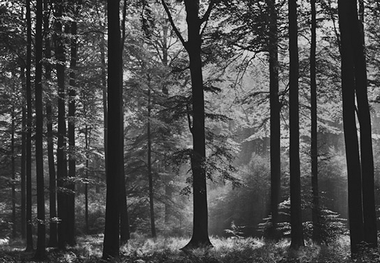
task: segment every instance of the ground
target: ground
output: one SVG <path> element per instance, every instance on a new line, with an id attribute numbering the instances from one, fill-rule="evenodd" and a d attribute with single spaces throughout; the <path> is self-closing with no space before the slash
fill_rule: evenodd
<path id="1" fill-rule="evenodd" d="M 188 238 L 178 238 L 172 237 L 152 239 L 136 235 L 126 245 L 121 248 L 121 258 L 112 262 L 145 263 L 176 263 L 180 262 L 189 263 L 245 263 L 252 262 L 256 263 L 277 262 L 281 263 L 290 262 L 319 262 L 323 263 L 334 262 L 380 262 L 380 254 L 377 250 L 368 252 L 364 259 L 360 261 L 351 260 L 349 256 L 349 237 L 343 236 L 333 243 L 328 246 L 320 246 L 316 245 L 311 242 L 306 242 L 306 246 L 297 251 L 293 251 L 289 250 L 290 240 L 282 240 L 276 243 L 270 242 L 266 242 L 262 239 L 254 238 L 210 238 L 214 247 L 210 249 L 197 249 L 190 252 L 184 252 L 180 250 L 188 241 Z M 87 263 L 94 262 L 102 262 L 101 258 L 102 252 L 102 236 L 87 236 L 78 238 L 78 245 L 63 252 L 52 249 L 48 249 L 47 258 L 44 262 L 59 262 L 70 263 L 83 262 Z M 32 262 L 33 252 L 25 252 L 23 244 L 19 241 L 12 241 L 0 243 L 0 262 Z"/>

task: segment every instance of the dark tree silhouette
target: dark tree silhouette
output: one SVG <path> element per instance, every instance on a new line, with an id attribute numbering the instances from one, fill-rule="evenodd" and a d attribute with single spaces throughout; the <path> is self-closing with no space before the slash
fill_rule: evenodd
<path id="1" fill-rule="evenodd" d="M 65 55 L 63 34 L 62 27 L 63 6 L 64 2 L 61 0 L 55 1 L 54 15 L 55 17 L 55 56 L 58 62 L 56 65 L 57 78 L 58 84 L 58 125 L 57 158 L 57 195 L 58 215 L 60 222 L 58 225 L 58 247 L 63 250 L 66 246 L 68 241 L 68 214 L 67 191 L 66 187 L 67 173 L 66 144 L 65 136 L 66 136 L 65 88 Z"/>
<path id="2" fill-rule="evenodd" d="M 119 256 L 119 227 L 120 205 L 117 204 L 120 199 L 121 188 L 120 183 L 124 175 L 123 148 L 123 108 L 121 78 L 121 46 L 119 10 L 119 0 L 115 1 L 109 1 L 107 9 L 108 13 L 108 95 L 108 123 L 106 155 L 107 155 L 106 167 L 107 185 L 106 204 L 105 227 L 103 249 L 103 259 L 107 259 L 114 258 Z"/>
<path id="3" fill-rule="evenodd" d="M 363 214 L 362 201 L 362 186 L 358 139 L 355 115 L 355 77 L 352 40 L 350 36 L 352 28 L 350 26 L 350 20 L 355 19 L 353 15 L 350 1 L 344 0 L 338 0 L 339 21 L 341 40 L 341 74 L 342 88 L 343 110 L 343 123 L 345 142 L 348 179 L 348 199 L 349 215 L 350 229 L 351 251 L 354 256 L 358 253 L 360 243 L 363 239 L 363 222 L 362 218 Z"/>
<path id="4" fill-rule="evenodd" d="M 270 154 L 271 176 L 271 205 L 272 225 L 270 230 L 269 228 L 269 237 L 275 240 L 279 238 L 279 232 L 277 231 L 278 217 L 278 206 L 280 198 L 280 178 L 281 174 L 280 139 L 280 114 L 281 106 L 279 102 L 279 96 L 278 94 L 279 90 L 278 59 L 278 48 L 277 17 L 277 13 L 275 0 L 267 0 L 269 20 L 269 41 L 268 45 L 269 55 L 269 67 L 270 89 Z"/>
<path id="5" fill-rule="evenodd" d="M 297 5 L 296 0 L 288 0 L 289 20 L 289 50 L 290 60 L 289 101 L 290 151 L 290 191 L 291 213 L 291 218 L 290 222 L 291 226 L 291 248 L 296 249 L 304 245 L 302 223 L 301 198 L 300 166 L 299 145 L 299 109 L 298 86 L 299 69 L 298 46 Z"/>

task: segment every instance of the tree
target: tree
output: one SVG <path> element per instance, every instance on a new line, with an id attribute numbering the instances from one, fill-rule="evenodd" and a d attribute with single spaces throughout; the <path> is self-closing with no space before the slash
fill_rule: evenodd
<path id="1" fill-rule="evenodd" d="M 31 146 L 32 136 L 32 132 L 31 128 L 32 124 L 32 107 L 31 84 L 31 42 L 32 44 L 31 36 L 32 38 L 31 29 L 31 13 L 30 0 L 26 0 L 26 7 L 27 29 L 27 48 L 26 71 L 26 90 L 27 112 L 27 121 L 26 144 L 26 225 L 27 223 L 26 232 L 26 236 L 27 240 L 26 245 L 26 250 L 28 251 L 33 250 L 32 225 L 32 183 L 31 181 L 32 177 L 31 173 L 32 159 L 32 150 Z"/>
<path id="2" fill-rule="evenodd" d="M 278 239 L 279 237 L 277 233 L 278 213 L 278 206 L 280 199 L 280 186 L 281 166 L 280 125 L 280 116 L 281 106 L 279 102 L 279 82 L 278 69 L 279 65 L 278 58 L 278 45 L 277 18 L 276 1 L 274 0 L 267 1 L 270 22 L 269 28 L 270 30 L 268 44 L 269 55 L 270 101 L 270 148 L 271 182 L 271 204 L 272 228 L 269 234 L 271 238 Z"/>
<path id="3" fill-rule="evenodd" d="M 288 3 L 289 15 L 288 13 L 289 21 L 289 54 L 290 58 L 289 87 L 289 115 L 290 137 L 290 191 L 291 213 L 291 248 L 297 249 L 301 246 L 304 246 L 302 223 L 301 198 L 300 164 L 299 147 L 299 111 L 298 84 L 299 70 L 298 45 L 297 6 L 297 2 L 294 0 L 289 0 Z"/>
<path id="4" fill-rule="evenodd" d="M 108 45 L 109 49 L 108 56 L 108 107 L 107 142 L 106 153 L 107 157 L 106 168 L 107 192 L 106 197 L 106 206 L 105 225 L 103 251 L 103 259 L 111 259 L 119 256 L 119 222 L 120 210 L 119 205 L 116 205 L 120 199 L 120 186 L 121 178 L 124 174 L 123 142 L 124 138 L 123 133 L 123 107 L 121 79 L 121 46 L 119 8 L 120 0 L 108 2 L 107 12 L 108 18 Z"/>
<path id="5" fill-rule="evenodd" d="M 205 135 L 205 108 L 201 53 L 202 47 L 202 33 L 203 31 L 202 24 L 207 24 L 208 19 L 216 1 L 211 0 L 202 18 L 200 12 L 199 0 L 195 1 L 189 0 L 184 1 L 186 13 L 186 18 L 188 34 L 188 38 L 186 42 L 174 23 L 169 9 L 165 1 L 166 0 L 162 0 L 162 3 L 168 16 L 173 29 L 188 53 L 189 57 L 189 64 L 192 88 L 192 107 L 191 112 L 188 112 L 189 118 L 192 116 L 192 120 L 189 125 L 193 138 L 193 150 L 191 154 L 191 162 L 193 193 L 193 231 L 191 240 L 183 249 L 190 249 L 205 246 L 212 246 L 208 234 L 208 214 L 207 201 L 206 172 L 204 166 L 206 158 Z"/>
<path id="6" fill-rule="evenodd" d="M 318 178 L 318 141 L 317 134 L 318 130 L 317 115 L 317 92 L 316 69 L 316 29 L 317 25 L 316 20 L 316 0 L 311 0 L 311 38 L 310 61 L 310 71 L 311 109 L 311 163 L 312 185 L 313 204 L 312 207 L 313 235 L 313 240 L 318 243 L 322 242 L 321 241 L 320 232 L 320 212 L 319 201 Z"/>
<path id="7" fill-rule="evenodd" d="M 58 215 L 60 222 L 58 225 L 58 247 L 63 250 L 66 246 L 68 241 L 68 205 L 66 184 L 67 178 L 67 163 L 65 146 L 66 148 L 66 127 L 65 96 L 65 55 L 62 19 L 64 2 L 61 0 L 55 2 L 54 14 L 55 18 L 55 56 L 57 61 L 56 65 L 58 88 L 58 125 L 57 158 L 57 195 Z"/>
<path id="8" fill-rule="evenodd" d="M 45 102 L 46 112 L 46 125 L 47 131 L 46 131 L 48 163 L 49 179 L 49 214 L 50 218 L 49 225 L 49 238 L 48 247 L 56 247 L 58 243 L 57 236 L 57 221 L 56 219 L 57 215 L 56 198 L 57 200 L 56 181 L 56 176 L 54 154 L 53 126 L 53 119 L 52 104 L 51 97 L 48 95 Z M 45 54 L 45 59 L 48 60 L 52 58 L 51 50 L 51 46 L 50 42 L 51 40 L 49 32 L 50 32 L 49 24 L 50 12 L 45 11 L 50 9 L 50 0 L 44 0 L 44 20 Z M 50 88 L 50 83 L 52 79 L 51 73 L 52 69 L 51 65 L 48 61 L 44 63 L 45 69 L 45 82 L 47 87 Z"/>
<path id="9" fill-rule="evenodd" d="M 43 40 L 42 31 L 43 9 L 42 0 L 38 0 L 36 8 L 36 17 L 35 54 L 36 56 L 35 61 L 36 65 L 35 70 L 35 99 L 36 121 L 36 138 L 35 142 L 36 144 L 36 166 L 37 188 L 37 216 L 38 232 L 37 248 L 35 256 L 35 259 L 40 260 L 45 257 L 45 217 L 44 182 L 43 159 L 43 110 L 42 87 L 42 57 L 43 49 L 42 44 Z"/>

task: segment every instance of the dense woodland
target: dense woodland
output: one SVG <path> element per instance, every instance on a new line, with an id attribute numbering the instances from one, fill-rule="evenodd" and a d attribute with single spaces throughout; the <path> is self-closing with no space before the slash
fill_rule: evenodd
<path id="1" fill-rule="evenodd" d="M 97 240 L 99 254 L 83 253 L 91 262 L 121 258 L 121 262 L 236 262 L 249 262 L 241 256 L 246 252 L 252 262 L 339 262 L 379 260 L 377 228 L 380 202 L 380 70 L 380 3 L 374 0 L 239 0 L 126 0 L 122 1 L 74 0 L 0 0 L 0 141 L 0 248 L 20 246 L 35 261 L 52 260 L 52 253 L 64 253 L 89 242 L 90 237 Z M 348 249 L 340 259 L 314 257 L 322 247 L 334 251 L 329 257 L 338 256 L 343 239 Z M 229 244 L 237 248 L 223 257 L 209 254 L 211 249 L 229 248 Z M 169 240 L 185 253 L 180 257 L 168 248 L 161 248 Z M 69 259 L 70 253 L 58 262 L 84 262 Z M 313 255 L 298 254 L 310 246 Z M 206 254 L 193 254 L 203 248 Z M 141 247 L 132 253 L 132 246 Z"/>

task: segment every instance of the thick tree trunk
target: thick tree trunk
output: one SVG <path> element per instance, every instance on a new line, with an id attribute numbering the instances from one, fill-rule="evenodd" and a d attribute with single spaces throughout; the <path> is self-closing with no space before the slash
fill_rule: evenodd
<path id="1" fill-rule="evenodd" d="M 358 139 L 355 116 L 355 76 L 353 56 L 353 48 L 350 36 L 352 28 L 350 28 L 350 20 L 354 18 L 350 8 L 350 1 L 344 0 L 338 0 L 339 21 L 341 37 L 341 71 L 342 87 L 343 109 L 343 121 L 345 141 L 348 179 L 348 199 L 351 248 L 352 255 L 356 256 L 359 251 L 359 245 L 363 238 L 363 228 L 362 191 L 361 168 L 360 163 Z"/>
<path id="2" fill-rule="evenodd" d="M 183 249 L 190 249 L 195 247 L 208 246 L 212 245 L 209 239 L 208 232 L 208 217 L 207 196 L 206 177 L 204 163 L 206 161 L 205 138 L 205 112 L 202 68 L 201 55 L 201 44 L 202 42 L 200 32 L 201 21 L 199 17 L 199 1 L 185 0 L 185 4 L 187 16 L 186 18 L 188 29 L 188 41 L 185 47 L 189 55 L 190 61 L 190 69 L 192 88 L 192 127 L 191 131 L 193 136 L 193 152 L 191 158 L 191 167 L 193 175 L 193 232 L 191 240 Z"/>
<path id="3" fill-rule="evenodd" d="M 371 125 L 370 106 L 369 108 L 367 89 L 367 75 L 365 51 L 364 34 L 363 22 L 358 19 L 350 19 L 351 25 L 351 40 L 353 45 L 355 76 L 355 85 L 358 110 L 358 118 L 360 126 L 360 148 L 361 168 L 362 180 L 363 212 L 364 233 L 363 237 L 365 242 L 371 247 L 377 247 L 377 227 L 375 202 L 374 169 Z M 353 17 L 358 18 L 357 5 L 357 1 L 353 0 L 351 5 L 353 10 Z M 362 0 L 360 5 L 361 9 L 365 8 Z M 364 9 L 361 14 L 363 20 L 363 17 Z"/>
<path id="4" fill-rule="evenodd" d="M 26 87 L 27 109 L 27 123 L 26 146 L 26 239 L 26 250 L 29 251 L 33 250 L 33 245 L 32 230 L 33 232 L 32 223 L 32 181 L 31 183 L 32 177 L 31 173 L 32 159 L 31 143 L 32 139 L 31 132 L 32 118 L 32 106 L 31 83 L 31 13 L 30 0 L 26 0 L 27 34 L 27 54 L 26 77 Z"/>
<path id="5" fill-rule="evenodd" d="M 317 126 L 317 93 L 316 70 L 316 26 L 317 28 L 316 19 L 316 0 L 311 0 L 311 38 L 310 61 L 310 70 L 311 92 L 311 165 L 312 187 L 312 212 L 313 232 L 312 237 L 313 241 L 319 244 L 321 243 L 320 214 L 318 182 L 318 149 Z"/>
<path id="6" fill-rule="evenodd" d="M 120 205 L 116 205 L 120 200 L 120 194 L 121 190 L 120 183 L 124 175 L 123 170 L 124 163 L 123 152 L 123 124 L 122 120 L 123 116 L 122 93 L 121 80 L 121 47 L 119 9 L 119 1 L 108 1 L 108 45 L 109 49 L 108 56 L 108 122 L 107 145 L 107 149 L 106 153 L 107 157 L 106 169 L 107 185 L 106 204 L 105 227 L 103 249 L 103 259 L 107 259 L 114 258 L 119 256 L 119 227 Z"/>
<path id="7" fill-rule="evenodd" d="M 49 228 L 49 238 L 48 247 L 55 247 L 58 245 L 57 236 L 57 224 L 56 219 L 57 215 L 56 206 L 56 176 L 54 156 L 53 126 L 53 115 L 52 110 L 51 99 L 48 97 L 45 102 L 46 106 L 46 116 L 47 120 L 46 124 L 47 128 L 47 148 L 48 160 L 49 182 L 49 213 L 50 217 Z M 45 12 L 44 17 L 44 24 L 45 46 L 45 58 L 50 60 L 51 56 L 51 49 L 49 33 L 49 12 Z M 45 80 L 48 84 L 51 80 L 51 66 L 49 62 L 45 62 Z M 44 0 L 44 10 L 49 10 L 50 6 L 50 0 Z"/>
<path id="8" fill-rule="evenodd" d="M 289 42 L 290 64 L 289 102 L 290 126 L 290 191 L 291 213 L 291 248 L 296 249 L 304 245 L 302 223 L 301 198 L 300 164 L 299 147 L 299 109 L 298 86 L 299 69 L 298 48 L 297 4 L 296 0 L 288 0 L 289 18 Z"/>
<path id="9" fill-rule="evenodd" d="M 58 225 L 58 248 L 63 249 L 66 247 L 68 239 L 68 208 L 66 183 L 67 177 L 67 163 L 65 147 L 66 147 L 66 142 L 65 138 L 66 134 L 66 124 L 65 101 L 65 57 L 63 36 L 61 19 L 63 10 L 63 1 L 56 1 L 55 12 L 56 21 L 55 22 L 55 42 L 56 40 L 55 55 L 58 62 L 56 66 L 58 86 L 58 131 L 57 154 L 57 194 L 58 216 L 61 221 Z"/>
<path id="10" fill-rule="evenodd" d="M 270 150 L 271 184 L 271 206 L 272 224 L 268 234 L 271 239 L 277 240 L 280 238 L 280 234 L 277 229 L 278 219 L 278 206 L 280 198 L 281 163 L 280 154 L 280 106 L 278 94 L 279 90 L 278 61 L 278 47 L 277 24 L 277 12 L 275 6 L 275 0 L 267 0 L 270 20 L 269 45 L 269 66 L 270 88 Z"/>
<path id="11" fill-rule="evenodd" d="M 35 54 L 36 58 L 35 77 L 35 99 L 36 121 L 36 134 L 35 138 L 36 156 L 36 167 L 37 189 L 37 223 L 38 227 L 37 244 L 37 249 L 35 255 L 35 259 L 39 260 L 44 259 L 46 251 L 45 250 L 45 242 L 46 238 L 45 233 L 46 232 L 45 225 L 45 210 L 44 187 L 43 153 L 43 104 L 42 93 L 43 95 L 42 86 L 42 59 L 43 49 L 42 45 L 43 41 L 42 31 L 43 9 L 42 0 L 37 0 L 36 9 L 36 17 Z"/>

